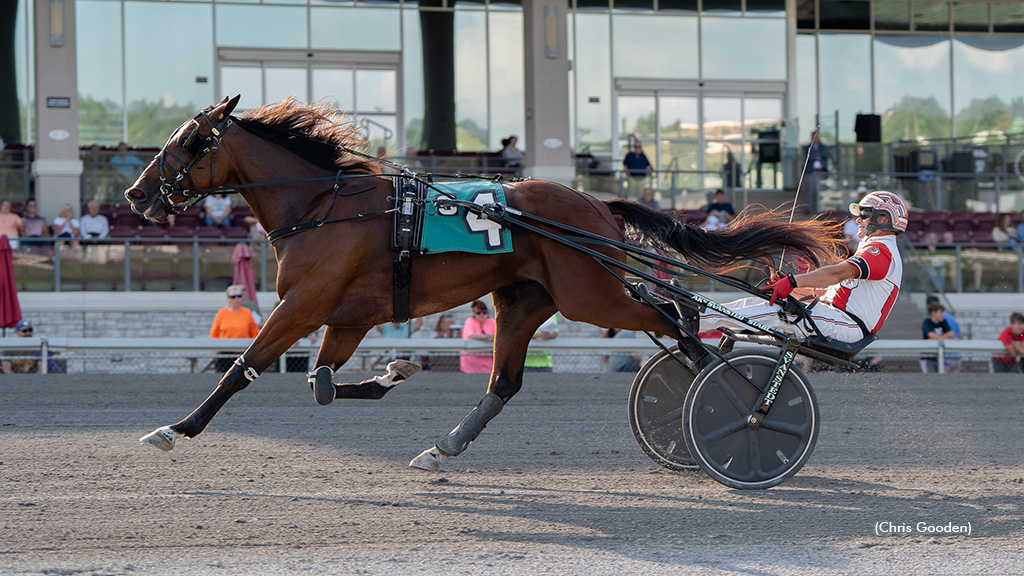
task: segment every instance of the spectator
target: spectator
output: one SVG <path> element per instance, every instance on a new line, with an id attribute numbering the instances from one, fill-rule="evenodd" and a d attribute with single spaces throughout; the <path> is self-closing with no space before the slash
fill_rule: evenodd
<path id="1" fill-rule="evenodd" d="M 709 214 L 706 219 L 702 222 L 701 227 L 706 230 L 713 230 L 724 227 L 726 224 L 722 222 L 718 216 L 713 214 Z"/>
<path id="2" fill-rule="evenodd" d="M 244 284 L 236 284 L 235 286 L 241 291 L 243 298 L 242 306 L 250 310 L 258 327 L 262 326 L 263 322 L 257 303 L 248 298 L 247 290 Z"/>
<path id="3" fill-rule="evenodd" d="M 229 197 L 223 193 L 215 193 L 206 198 L 204 205 L 205 214 L 203 222 L 205 226 L 218 226 L 226 228 L 232 226 L 231 209 L 231 202 Z"/>
<path id="4" fill-rule="evenodd" d="M 46 219 L 38 215 L 37 210 L 37 203 L 35 199 L 29 199 L 25 204 L 25 214 L 23 220 L 24 238 L 35 238 L 50 237 L 50 232 Z"/>
<path id="5" fill-rule="evenodd" d="M 94 240 L 107 238 L 109 231 L 109 224 L 107 219 L 104 215 L 100 214 L 100 203 L 94 200 L 88 203 L 87 207 L 88 213 L 81 218 L 81 238 Z"/>
<path id="6" fill-rule="evenodd" d="M 525 371 L 530 372 L 552 372 L 553 368 L 553 361 L 551 351 L 536 350 L 532 350 L 527 353 L 525 361 Z M 535 340 L 550 340 L 556 338 L 558 334 L 557 315 L 553 315 L 543 323 L 537 330 L 532 338 Z"/>
<path id="7" fill-rule="evenodd" d="M 705 212 L 710 216 L 715 216 L 723 226 L 729 222 L 734 218 L 736 213 L 732 204 L 725 201 L 725 195 L 723 190 L 717 190 L 713 196 L 713 201 L 705 208 Z"/>
<path id="8" fill-rule="evenodd" d="M 654 197 L 653 192 L 651 187 L 644 187 L 640 197 L 639 202 L 655 210 L 661 210 L 660 205 Z"/>
<path id="9" fill-rule="evenodd" d="M 480 300 L 476 300 L 470 305 L 474 315 L 466 319 L 462 331 L 462 340 L 479 340 L 493 343 L 496 326 L 494 319 L 489 317 L 489 311 L 487 305 Z M 463 373 L 491 373 L 493 362 L 493 345 L 492 350 L 487 352 L 475 351 L 465 351 L 460 354 L 460 368 Z"/>
<path id="10" fill-rule="evenodd" d="M 996 224 L 991 231 L 993 242 L 1000 244 L 1000 248 L 1011 248 L 1015 245 L 1020 243 L 1020 239 L 1017 234 L 1017 230 L 1013 227 L 1011 214 L 1006 213 L 999 216 Z"/>
<path id="11" fill-rule="evenodd" d="M 422 325 L 422 318 L 417 318 L 410 322 L 397 323 L 393 322 L 379 325 L 376 327 L 382 338 L 397 339 L 407 339 L 411 338 L 412 334 L 420 329 Z M 412 358 L 407 354 L 401 357 L 394 353 L 389 356 L 381 359 L 386 361 L 401 360 L 409 360 Z"/>
<path id="12" fill-rule="evenodd" d="M 1022 210 L 1020 214 L 1022 218 L 1021 223 L 1017 225 L 1016 229 L 1018 240 L 1024 240 L 1024 210 Z"/>
<path id="13" fill-rule="evenodd" d="M 950 340 L 955 338 L 955 333 L 944 317 L 945 309 L 941 303 L 936 301 L 929 304 L 927 309 L 929 316 L 925 318 L 922 324 L 922 330 L 923 338 L 927 340 Z M 921 367 L 923 373 L 937 373 L 937 355 L 928 354 L 921 357 Z"/>
<path id="14" fill-rule="evenodd" d="M 60 215 L 54 219 L 52 226 L 53 236 L 59 238 L 78 238 L 80 234 L 80 222 L 74 215 L 74 209 L 71 204 L 65 204 L 61 210 Z"/>
<path id="15" fill-rule="evenodd" d="M 943 317 L 948 324 L 954 335 L 954 339 L 962 339 L 965 337 L 962 333 L 959 325 L 954 316 L 943 308 L 944 312 Z M 940 302 L 939 297 L 935 295 L 928 295 L 926 298 L 926 306 L 930 306 L 931 304 Z"/>
<path id="16" fill-rule="evenodd" d="M 632 353 L 623 353 L 611 354 L 604 357 L 603 362 L 605 372 L 637 372 L 641 365 L 643 358 L 640 354 L 634 352 Z M 600 338 L 635 338 L 635 333 L 630 331 L 611 329 L 601 331 Z"/>
<path id="17" fill-rule="evenodd" d="M 0 203 L 0 236 L 7 236 L 10 243 L 11 248 L 17 248 L 19 245 L 18 240 L 24 233 L 22 217 L 12 211 L 12 205 L 11 201 L 7 199 L 3 199 Z"/>
<path id="18" fill-rule="evenodd" d="M 145 164 L 140 158 L 133 153 L 129 152 L 127 143 L 122 141 L 118 145 L 117 150 L 118 154 L 110 158 L 109 162 L 118 175 L 118 186 L 125 187 L 135 181 Z"/>
<path id="19" fill-rule="evenodd" d="M 506 167 L 512 168 L 516 168 L 520 167 L 524 154 L 516 147 L 517 143 L 517 136 L 513 135 L 509 136 L 501 141 L 503 147 L 500 153 L 502 157 L 505 161 Z"/>
<path id="20" fill-rule="evenodd" d="M 444 355 L 433 357 L 424 354 L 421 358 L 423 370 L 443 371 L 450 372 L 459 371 L 459 364 L 458 359 L 454 356 Z M 439 316 L 434 328 L 430 333 L 430 338 L 454 338 L 458 337 L 458 330 L 455 326 L 455 321 L 451 313 L 444 313 Z"/>
<path id="21" fill-rule="evenodd" d="M 244 294 L 243 287 L 234 283 L 226 289 L 228 306 L 219 310 L 211 327 L 209 337 L 214 339 L 229 338 L 254 338 L 258 332 L 258 327 L 252 312 L 248 309 L 243 307 Z M 218 372 L 226 372 L 235 360 L 230 355 L 240 355 L 241 351 L 222 351 L 216 353 L 218 357 L 215 365 Z M 220 357 L 228 354 L 228 357 Z"/>
<path id="22" fill-rule="evenodd" d="M 806 162 L 804 173 L 807 195 L 812 212 L 817 212 L 819 186 L 821 181 L 828 176 L 830 156 L 828 148 L 820 141 L 817 131 L 811 133 L 811 143 L 803 149 Z"/>
<path id="23" fill-rule="evenodd" d="M 11 358 L 0 361 L 0 371 L 4 374 L 17 374 L 42 373 L 41 354 L 41 350 L 10 350 L 4 352 L 0 355 Z M 15 337 L 32 338 L 34 329 L 30 322 L 22 319 L 15 324 Z M 49 359 L 47 369 L 49 373 L 58 373 L 63 371 L 54 360 Z M 52 350 L 47 353 L 50 358 L 55 354 Z"/>
<path id="24" fill-rule="evenodd" d="M 996 372 L 1022 372 L 1022 355 L 1024 355 L 1024 314 L 1014 311 L 1010 316 L 1010 325 L 1001 332 L 998 339 L 1006 348 L 1006 356 L 994 357 L 993 367 Z"/>
<path id="25" fill-rule="evenodd" d="M 652 167 L 648 159 L 642 149 L 642 144 L 639 139 L 632 139 L 632 150 L 623 157 L 622 164 L 626 172 L 628 187 L 635 193 L 635 197 L 640 197 L 640 191 L 645 187 L 645 180 L 652 174 Z"/>

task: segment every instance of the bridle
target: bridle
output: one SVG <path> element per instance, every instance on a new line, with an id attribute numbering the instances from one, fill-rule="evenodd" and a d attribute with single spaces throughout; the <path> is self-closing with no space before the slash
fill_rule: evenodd
<path id="1" fill-rule="evenodd" d="M 233 120 L 230 116 L 225 116 L 215 123 L 209 116 L 208 110 L 204 110 L 200 114 L 210 128 L 210 135 L 202 139 L 199 135 L 201 128 L 196 118 L 192 118 L 188 123 L 196 123 L 196 128 L 185 139 L 181 146 L 188 155 L 187 161 L 169 150 L 170 138 L 154 158 L 153 162 L 159 167 L 160 189 L 160 200 L 168 213 L 174 213 L 178 209 L 191 207 L 207 196 L 211 192 L 204 190 L 199 190 L 191 172 L 207 154 L 211 155 L 210 175 L 211 181 L 215 173 L 217 147 L 223 137 L 223 133 Z M 170 197 L 175 194 L 181 195 L 185 199 L 177 203 Z M 171 158 L 179 167 L 175 168 L 168 159 Z M 184 187 L 187 177 L 188 188 Z"/>

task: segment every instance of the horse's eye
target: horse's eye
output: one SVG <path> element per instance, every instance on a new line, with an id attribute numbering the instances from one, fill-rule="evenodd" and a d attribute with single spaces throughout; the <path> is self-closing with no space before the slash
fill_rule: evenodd
<path id="1" fill-rule="evenodd" d="M 190 156 L 194 157 L 198 155 L 202 150 L 204 143 L 198 136 L 198 130 L 195 130 L 186 138 L 183 144 L 183 148 Z"/>

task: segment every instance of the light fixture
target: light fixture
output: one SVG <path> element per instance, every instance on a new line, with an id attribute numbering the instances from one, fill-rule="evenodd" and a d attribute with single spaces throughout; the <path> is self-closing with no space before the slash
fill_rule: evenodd
<path id="1" fill-rule="evenodd" d="M 56 47 L 64 46 L 64 29 L 63 0 L 50 0 L 50 16 L 51 20 L 50 33 L 51 31 L 50 45 Z"/>
<path id="2" fill-rule="evenodd" d="M 545 18 L 546 39 L 545 46 L 545 56 L 550 59 L 556 59 L 558 55 L 557 16 L 557 9 L 555 5 L 546 5 L 544 10 Z"/>

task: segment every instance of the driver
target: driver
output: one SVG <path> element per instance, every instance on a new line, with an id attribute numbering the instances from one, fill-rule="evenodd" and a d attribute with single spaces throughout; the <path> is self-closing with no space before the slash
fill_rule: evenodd
<path id="1" fill-rule="evenodd" d="M 895 236 L 906 231 L 908 220 L 907 206 L 895 193 L 878 190 L 867 195 L 857 203 L 850 204 L 850 212 L 856 219 L 860 241 L 854 255 L 846 260 L 801 274 L 788 274 L 761 289 L 771 295 L 768 301 L 758 297 L 747 298 L 724 304 L 726 308 L 771 328 L 803 338 L 814 333 L 806 321 L 784 314 L 775 301 L 785 299 L 796 288 L 827 288 L 825 296 L 808 311 L 822 336 L 845 342 L 854 342 L 879 332 L 898 297 L 901 284 L 903 267 Z M 733 319 L 709 310 L 700 319 L 700 332 L 725 327 L 741 331 L 750 327 Z"/>

